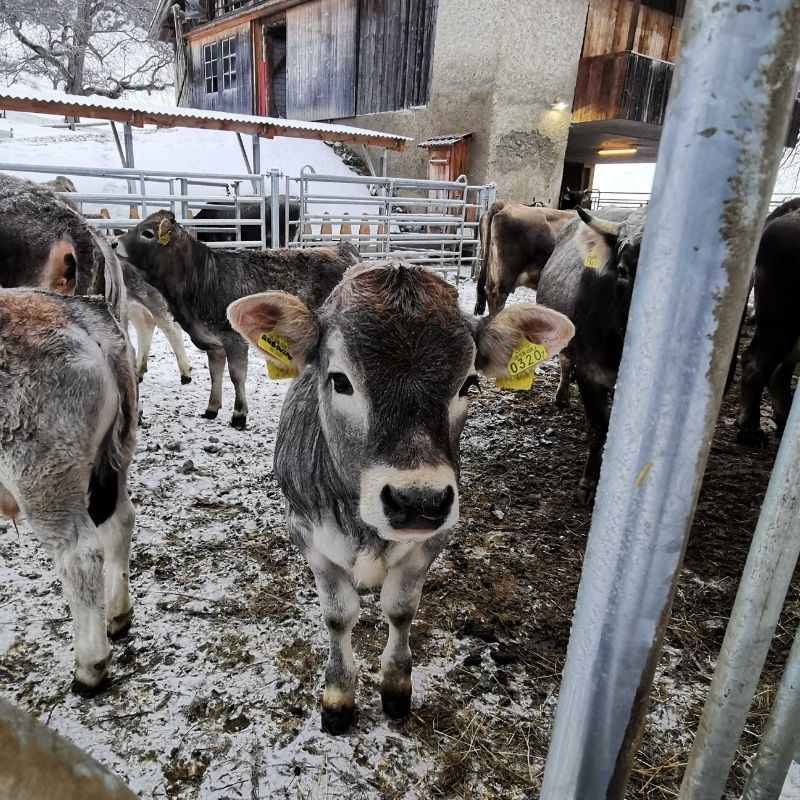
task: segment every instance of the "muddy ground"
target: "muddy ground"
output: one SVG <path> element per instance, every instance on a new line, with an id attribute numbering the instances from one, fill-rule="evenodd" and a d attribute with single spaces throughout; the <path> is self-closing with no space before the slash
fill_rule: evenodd
<path id="1" fill-rule="evenodd" d="M 591 514 L 572 501 L 585 453 L 583 416 L 574 388 L 572 408 L 560 411 L 550 402 L 556 383 L 555 364 L 546 364 L 531 393 L 500 392 L 484 380 L 464 434 L 462 452 L 462 522 L 428 578 L 413 635 L 415 701 L 411 718 L 399 725 L 383 718 L 375 683 L 386 632 L 375 598 L 365 597 L 354 645 L 362 667 L 359 720 L 352 735 L 335 739 L 320 733 L 318 704 L 326 646 L 310 572 L 285 538 L 280 495 L 271 474 L 271 451 L 284 385 L 268 381 L 255 363 L 250 365 L 250 430 L 238 433 L 226 425 L 233 394 L 226 384 L 224 412 L 218 421 L 199 420 L 210 384 L 199 352 L 191 351 L 196 381 L 181 388 L 172 358 L 158 335 L 142 392 L 145 415 L 131 484 L 139 515 L 130 573 L 137 617 L 129 640 L 114 646 L 113 686 L 102 696 L 85 702 L 69 693 L 72 660 L 69 617 L 47 555 L 30 540 L 27 529 L 0 528 L 0 692 L 77 742 L 124 778 L 142 798 L 292 798 L 406 799 L 417 798 L 534 798 L 538 795 Z M 745 450 L 734 442 L 737 386 L 724 403 L 657 677 L 646 731 L 628 794 L 629 798 L 675 798 L 775 455 L 774 440 L 766 450 Z M 731 798 L 740 790 L 800 615 L 797 579 L 793 585 L 729 784 Z"/>

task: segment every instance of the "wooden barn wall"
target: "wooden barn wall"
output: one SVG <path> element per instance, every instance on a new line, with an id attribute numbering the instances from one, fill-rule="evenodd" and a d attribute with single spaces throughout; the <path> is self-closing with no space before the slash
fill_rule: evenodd
<path id="1" fill-rule="evenodd" d="M 358 66 L 356 111 L 359 115 L 407 108 L 426 104 L 429 97 L 432 55 L 437 7 L 437 0 L 360 0 L 359 11 Z"/>
<path id="2" fill-rule="evenodd" d="M 289 9 L 286 14 L 287 28 L 287 117 L 309 120 L 321 120 L 355 116 L 357 12 L 358 0 L 315 0 Z"/>
<path id="3" fill-rule="evenodd" d="M 254 113 L 253 80 L 253 56 L 250 24 L 248 23 L 208 38 L 192 40 L 187 44 L 190 51 L 191 87 L 189 103 L 192 107 L 250 114 Z M 221 40 L 235 36 L 237 40 L 237 74 L 235 86 L 227 90 L 223 89 L 223 70 Z M 203 46 L 216 41 L 218 45 L 217 52 L 218 92 L 207 94 L 204 73 Z"/>
<path id="4" fill-rule="evenodd" d="M 590 0 L 582 57 L 592 57 L 630 50 L 655 59 L 675 61 L 678 47 L 684 2 L 673 0 Z"/>

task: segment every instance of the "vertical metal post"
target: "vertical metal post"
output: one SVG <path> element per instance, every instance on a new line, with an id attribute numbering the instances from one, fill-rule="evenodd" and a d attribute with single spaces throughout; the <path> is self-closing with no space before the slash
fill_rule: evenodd
<path id="1" fill-rule="evenodd" d="M 285 240 L 287 248 L 290 244 L 291 239 L 290 216 L 290 210 L 291 206 L 290 199 L 290 178 L 287 174 L 285 177 L 285 194 L 284 198 L 285 210 Z"/>
<path id="2" fill-rule="evenodd" d="M 542 800 L 623 799 L 647 708 L 648 698 L 714 429 L 740 317 L 795 92 L 800 40 L 800 3 L 796 0 L 767 0 L 751 4 L 725 4 L 710 0 L 693 0 L 684 19 L 681 50 L 660 149 L 604 459 L 578 596 L 555 724 L 541 795 Z M 702 214 L 693 206 L 702 198 Z"/>
<path id="3" fill-rule="evenodd" d="M 179 178 L 180 193 L 184 199 L 188 196 L 188 180 L 185 178 Z M 182 199 L 180 204 L 181 208 L 181 218 L 184 220 L 188 218 L 188 211 L 189 209 L 188 200 Z"/>
<path id="4" fill-rule="evenodd" d="M 242 240 L 242 227 L 239 221 L 241 218 L 241 205 L 239 201 L 240 193 L 240 185 L 239 180 L 233 183 L 234 207 L 234 217 L 237 221 L 235 227 L 235 241 L 239 244 Z"/>
<path id="5" fill-rule="evenodd" d="M 147 216 L 147 207 L 145 198 L 146 196 L 146 185 L 144 173 L 140 173 L 139 185 L 141 197 L 141 209 L 142 219 L 145 219 Z"/>
<path id="6" fill-rule="evenodd" d="M 280 193 L 280 171 L 276 169 L 270 169 L 270 175 L 271 219 L 271 247 L 276 248 L 280 247 L 279 195 Z"/>
<path id="7" fill-rule="evenodd" d="M 800 392 L 797 392 L 772 474 L 737 595 L 679 796 L 687 800 L 718 800 L 723 793 L 735 753 L 800 552 Z M 800 645 L 796 637 L 768 727 L 764 734 L 745 797 L 765 799 L 777 797 L 791 761 L 800 731 Z M 769 785 L 778 785 L 774 795 L 765 791 Z"/>
<path id="8" fill-rule="evenodd" d="M 266 175 L 260 175 L 259 195 L 260 203 L 259 207 L 260 229 L 261 249 L 264 250 L 267 248 L 266 221 L 267 210 L 266 205 Z"/>
<path id="9" fill-rule="evenodd" d="M 794 755 L 800 745 L 800 629 L 796 635 L 774 703 L 771 715 L 763 735 L 742 800 L 772 800 L 779 797 Z M 800 453 L 795 453 L 794 486 L 800 484 L 797 466 L 800 462 Z M 795 442 L 800 443 L 800 424 L 795 429 Z M 795 411 L 800 418 L 800 401 L 795 400 Z M 800 540 L 796 530 L 794 540 Z M 795 519 L 800 519 L 796 508 Z"/>
<path id="10" fill-rule="evenodd" d="M 125 123 L 123 127 L 124 153 L 124 166 L 128 169 L 132 169 L 135 167 L 132 129 L 131 123 Z M 135 193 L 135 185 L 134 181 L 129 179 L 127 182 L 129 195 Z M 132 218 L 135 206 L 131 205 L 129 209 L 129 213 Z"/>
<path id="11" fill-rule="evenodd" d="M 252 134 L 252 172 L 256 175 L 261 175 L 261 164 L 260 137 L 256 134 Z M 253 181 L 253 191 L 257 193 L 259 182 Z"/>

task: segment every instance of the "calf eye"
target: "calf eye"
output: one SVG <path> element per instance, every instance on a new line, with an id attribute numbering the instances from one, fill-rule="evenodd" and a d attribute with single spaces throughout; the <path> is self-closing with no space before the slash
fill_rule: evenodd
<path id="1" fill-rule="evenodd" d="M 477 375 L 472 374 L 467 377 L 459 392 L 459 397 L 466 397 L 470 395 L 470 391 L 473 387 L 480 391 L 480 383 Z"/>
<path id="2" fill-rule="evenodd" d="M 352 395 L 354 390 L 352 385 L 347 376 L 342 373 L 334 372 L 329 374 L 329 380 L 333 385 L 334 391 L 339 394 L 348 395 Z"/>
<path id="3" fill-rule="evenodd" d="M 146 239 L 154 239 L 155 235 L 153 231 L 149 229 L 145 229 L 141 231 L 141 236 Z"/>

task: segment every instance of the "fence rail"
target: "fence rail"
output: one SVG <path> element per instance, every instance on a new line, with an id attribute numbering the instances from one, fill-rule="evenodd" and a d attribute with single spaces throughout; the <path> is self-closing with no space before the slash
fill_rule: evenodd
<path id="1" fill-rule="evenodd" d="M 592 190 L 590 194 L 591 208 L 595 210 L 611 206 L 625 208 L 637 208 L 648 204 L 651 199 L 651 192 L 611 192 Z M 795 193 L 772 193 L 769 202 L 769 211 L 773 210 L 786 201 L 800 194 L 800 190 Z"/>

